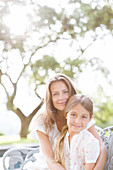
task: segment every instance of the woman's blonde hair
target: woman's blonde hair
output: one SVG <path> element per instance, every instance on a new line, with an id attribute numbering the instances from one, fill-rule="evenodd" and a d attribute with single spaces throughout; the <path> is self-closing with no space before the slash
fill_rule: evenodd
<path id="1" fill-rule="evenodd" d="M 72 82 L 69 77 L 64 74 L 58 73 L 56 75 L 49 79 L 48 83 L 46 85 L 46 95 L 45 100 L 46 110 L 43 115 L 43 118 L 46 131 L 49 128 L 51 130 L 53 126 L 54 123 L 56 122 L 57 110 L 53 105 L 52 99 L 51 92 L 50 88 L 51 86 L 54 82 L 63 81 L 67 87 L 69 91 L 70 97 L 75 94 L 77 93 Z"/>
<path id="2" fill-rule="evenodd" d="M 74 107 L 79 104 L 81 104 L 83 108 L 84 107 L 89 113 L 90 114 L 90 118 L 92 117 L 93 113 L 93 103 L 91 99 L 84 95 L 76 94 L 71 97 L 70 98 L 68 101 L 64 111 L 65 116 L 73 107 Z M 64 138 L 68 130 L 68 126 L 66 124 L 63 128 L 61 133 L 58 138 L 56 146 L 55 154 L 55 158 L 56 162 L 58 162 L 63 166 L 65 167 L 64 150 Z"/>

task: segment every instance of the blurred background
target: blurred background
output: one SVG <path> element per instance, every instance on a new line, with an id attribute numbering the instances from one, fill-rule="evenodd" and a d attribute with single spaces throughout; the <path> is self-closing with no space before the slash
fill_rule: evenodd
<path id="1" fill-rule="evenodd" d="M 113 4 L 112 0 L 48 0 L 1 0 L 0 3 L 0 136 L 17 135 L 21 138 L 27 138 L 28 135 L 32 128 L 34 120 L 38 114 L 44 110 L 43 98 L 45 97 L 45 84 L 50 76 L 51 76 L 58 72 L 68 75 L 72 80 L 78 92 L 88 95 L 94 101 L 94 117 L 97 125 L 103 128 L 107 126 L 113 125 L 113 88 L 112 90 L 113 82 L 113 34 Z"/>

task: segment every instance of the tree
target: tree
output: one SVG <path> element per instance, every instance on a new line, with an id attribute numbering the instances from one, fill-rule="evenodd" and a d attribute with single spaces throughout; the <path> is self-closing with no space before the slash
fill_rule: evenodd
<path id="1" fill-rule="evenodd" d="M 98 125 L 103 128 L 104 128 L 110 125 L 111 124 L 112 126 L 113 122 L 113 105 L 112 98 L 109 96 L 105 96 L 103 87 L 101 85 L 98 89 L 96 96 L 95 94 L 94 103 L 94 117 L 96 121 L 97 125 Z"/>
<path id="2" fill-rule="evenodd" d="M 35 114 L 36 114 L 43 104 L 43 100 L 41 96 L 37 93 L 37 89 L 40 85 L 45 83 L 45 80 L 53 69 L 56 72 L 63 72 L 69 76 L 75 79 L 78 73 L 83 71 L 83 69 L 88 63 L 93 66 L 96 62 L 96 68 L 93 69 L 99 69 L 100 63 L 97 64 L 98 59 L 89 60 L 88 62 L 83 58 L 83 54 L 88 48 L 94 42 L 98 39 L 103 38 L 104 35 L 103 30 L 107 30 L 107 34 L 108 33 L 112 34 L 112 13 L 113 15 L 112 6 L 113 6 L 112 2 L 107 2 L 102 6 L 94 1 L 94 0 L 87 4 L 82 1 L 70 1 L 68 5 L 67 9 L 60 7 L 59 10 L 46 6 L 40 6 L 37 1 L 27 1 L 1 0 L 0 16 L 1 20 L 0 25 L 1 48 L 0 67 L 0 84 L 4 89 L 7 96 L 7 109 L 12 111 L 20 118 L 21 122 L 21 126 L 20 137 L 27 137 L 29 125 L 31 121 Z M 24 76 L 29 81 L 34 81 L 35 85 L 35 91 L 37 96 L 40 100 L 39 105 L 33 110 L 29 116 L 25 116 L 22 110 L 15 105 L 14 102 L 17 92 L 18 81 Z M 41 50 L 45 51 L 46 47 L 51 48 L 52 44 L 57 44 L 61 41 L 68 42 L 71 44 L 76 43 L 76 53 L 73 59 L 68 58 L 61 63 L 56 60 L 54 56 L 48 55 L 43 54 L 42 58 L 40 59 L 37 57 Z M 12 12 L 14 9 L 19 10 L 19 14 L 23 14 L 18 21 L 22 28 L 22 23 L 19 21 L 22 21 L 24 17 L 28 20 L 26 30 L 25 28 L 21 34 L 16 32 L 17 26 L 14 30 L 16 19 L 11 30 L 10 27 L 7 23 L 11 16 L 19 16 Z M 11 62 L 15 60 L 13 58 L 14 54 L 20 58 L 21 66 L 18 67 L 18 71 L 15 79 L 11 73 L 11 68 L 15 63 L 11 64 Z M 13 87 L 13 91 L 9 93 L 6 82 L 4 79 L 8 81 L 11 85 Z M 88 33 L 90 36 L 90 40 L 84 45 L 80 42 L 87 38 Z M 31 74 L 30 76 L 27 71 L 29 67 Z M 38 58 L 33 62 L 34 57 Z M 106 71 L 102 66 L 101 70 Z M 43 69 L 43 76 L 40 74 Z M 68 8 L 73 7 L 71 11 Z M 98 29 L 101 31 L 98 34 Z M 27 9 L 29 6 L 29 12 Z M 25 14 L 24 11 L 28 11 Z"/>
<path id="3" fill-rule="evenodd" d="M 95 117 L 97 124 L 98 125 L 99 125 L 103 128 L 104 128 L 110 125 L 111 124 L 112 126 L 113 122 L 113 104 L 110 98 L 108 99 L 98 107 L 98 111 L 95 113 Z"/>

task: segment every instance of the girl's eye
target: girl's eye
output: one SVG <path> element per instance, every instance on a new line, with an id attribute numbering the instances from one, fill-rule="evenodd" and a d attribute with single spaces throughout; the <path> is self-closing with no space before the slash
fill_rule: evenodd
<path id="1" fill-rule="evenodd" d="M 87 117 L 86 116 L 82 116 L 83 119 L 87 119 Z"/>
<path id="2" fill-rule="evenodd" d="M 72 114 L 74 113 L 70 114 L 74 117 L 76 117 L 76 114 Z"/>

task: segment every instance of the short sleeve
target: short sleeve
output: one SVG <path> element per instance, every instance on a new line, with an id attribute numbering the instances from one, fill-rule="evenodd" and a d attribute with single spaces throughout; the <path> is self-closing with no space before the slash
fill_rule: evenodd
<path id="1" fill-rule="evenodd" d="M 97 160 L 100 153 L 100 148 L 99 141 L 95 138 L 91 138 L 93 139 L 90 139 L 86 146 L 84 152 L 85 150 L 85 163 L 96 163 Z"/>
<path id="2" fill-rule="evenodd" d="M 93 125 L 95 125 L 96 121 L 92 118 L 88 124 L 86 128 L 87 129 L 88 129 Z"/>
<path id="3" fill-rule="evenodd" d="M 38 140 L 37 131 L 36 133 L 37 130 L 42 132 L 46 134 L 46 133 L 43 123 L 43 117 L 40 115 L 35 122 L 35 125 L 31 133 L 30 134 L 34 140 Z"/>

